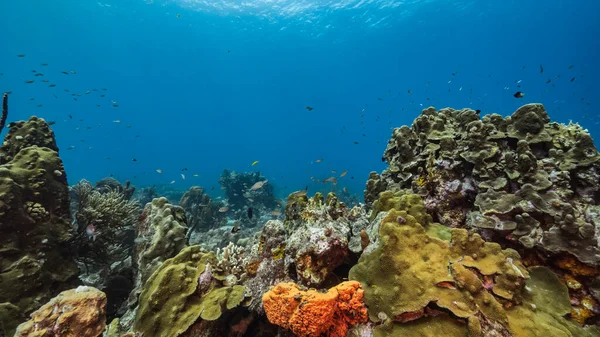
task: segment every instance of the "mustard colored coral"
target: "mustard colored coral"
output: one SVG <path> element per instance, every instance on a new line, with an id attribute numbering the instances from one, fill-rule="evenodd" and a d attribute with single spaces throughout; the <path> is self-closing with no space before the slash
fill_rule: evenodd
<path id="1" fill-rule="evenodd" d="M 345 336 L 349 326 L 367 321 L 367 311 L 363 303 L 363 291 L 358 281 L 347 281 L 336 286 L 323 293 L 313 290 L 302 291 L 295 283 L 281 283 L 263 295 L 263 303 L 266 315 L 270 322 L 290 330 L 295 334 L 301 337 L 316 337 L 320 336 L 339 337 Z"/>

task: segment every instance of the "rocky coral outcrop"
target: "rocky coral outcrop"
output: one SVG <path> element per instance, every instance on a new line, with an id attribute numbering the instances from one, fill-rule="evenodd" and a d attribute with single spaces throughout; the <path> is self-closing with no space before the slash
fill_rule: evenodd
<path id="1" fill-rule="evenodd" d="M 9 131 L 3 144 L 0 148 L 0 248 L 0 303 L 9 302 L 18 307 L 25 315 L 30 313 L 59 292 L 71 286 L 76 280 L 78 270 L 68 251 L 64 249 L 65 244 L 71 237 L 70 231 L 69 194 L 66 176 L 62 162 L 58 155 L 53 133 L 42 118 L 32 117 L 26 122 L 11 123 Z"/>
<path id="2" fill-rule="evenodd" d="M 600 156 L 589 134 L 577 124 L 565 125 L 551 122 L 543 106 L 539 104 L 528 104 L 518 109 L 512 116 L 504 118 L 496 114 L 479 117 L 478 112 L 468 109 L 456 110 L 448 108 L 437 111 L 433 108 L 425 109 L 410 127 L 405 126 L 395 129 L 383 157 L 391 166 L 380 175 L 371 173 L 364 199 L 372 204 L 383 190 L 396 191 L 408 188 L 423 196 L 427 207 L 439 222 L 450 227 L 471 228 L 495 240 L 507 239 L 518 243 L 527 248 L 536 248 L 554 254 L 565 252 L 575 255 L 581 262 L 596 266 L 600 263 L 600 252 L 597 232 L 600 222 L 590 214 L 590 208 L 597 208 L 600 185 Z"/>
<path id="3" fill-rule="evenodd" d="M 106 297 L 104 293 L 93 287 L 81 286 L 75 289 L 65 291 L 61 293 L 30 315 L 31 319 L 18 327 L 14 337 L 96 337 L 102 334 L 106 326 L 106 318 L 105 313 Z"/>

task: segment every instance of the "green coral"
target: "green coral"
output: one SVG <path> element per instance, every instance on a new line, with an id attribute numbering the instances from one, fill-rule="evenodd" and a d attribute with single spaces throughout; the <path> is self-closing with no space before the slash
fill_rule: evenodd
<path id="1" fill-rule="evenodd" d="M 63 164 L 58 155 L 52 132 L 42 119 L 32 117 L 29 121 L 13 123 L 4 143 L 0 150 L 0 302 L 9 302 L 18 307 L 24 314 L 28 314 L 63 289 L 72 285 L 79 271 L 64 247 L 70 238 L 69 192 Z"/>
<path id="2" fill-rule="evenodd" d="M 374 220 L 378 213 L 388 211 L 392 209 L 400 210 L 404 210 L 409 214 L 415 218 L 417 222 L 425 226 L 429 225 L 432 221 L 432 217 L 427 212 L 420 196 L 412 193 L 408 190 L 404 190 L 395 192 L 389 191 L 385 191 L 380 194 L 378 199 L 373 204 L 373 209 L 371 213 L 371 221 Z"/>
<path id="3" fill-rule="evenodd" d="M 567 289 L 552 272 L 544 268 L 533 268 L 531 273 L 521 264 L 519 254 L 513 249 L 502 249 L 499 244 L 485 241 L 477 234 L 468 233 L 465 229 L 451 229 L 449 242 L 439 238 L 447 238 L 448 232 L 440 229 L 438 224 L 421 225 L 414 216 L 403 210 L 392 209 L 381 221 L 377 248 L 363 254 L 358 263 L 350 271 L 349 278 L 360 281 L 364 290 L 364 300 L 369 309 L 370 320 L 383 323 L 375 328 L 374 336 L 437 336 L 443 330 L 447 336 L 485 336 L 493 332 L 527 337 L 550 336 L 592 336 L 597 330 L 582 328 L 563 317 L 571 311 Z M 399 206 L 409 209 L 420 209 L 409 203 Z M 422 203 L 419 198 L 410 197 L 413 203 Z M 441 313 L 438 308 L 444 309 L 450 315 Z"/>
<path id="4" fill-rule="evenodd" d="M 217 286 L 216 281 L 210 283 L 210 289 L 199 289 L 199 277 L 206 271 L 210 273 L 210 268 L 216 266 L 218 262 L 213 252 L 202 252 L 199 246 L 192 246 L 184 249 L 173 258 L 166 260 L 150 277 L 146 283 L 139 299 L 139 306 L 134 324 L 134 330 L 143 333 L 145 337 L 176 337 L 183 333 L 200 318 L 206 320 L 214 320 L 220 317 L 224 311 L 238 306 L 244 298 L 245 287 L 237 285 L 229 287 Z"/>

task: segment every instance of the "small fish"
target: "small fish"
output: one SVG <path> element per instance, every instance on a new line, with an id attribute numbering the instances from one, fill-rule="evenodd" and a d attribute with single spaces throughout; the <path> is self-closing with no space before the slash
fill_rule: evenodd
<path id="1" fill-rule="evenodd" d="M 94 242 L 96 239 L 97 235 L 95 226 L 93 224 L 89 224 L 86 228 L 86 234 L 88 235 L 88 239 L 92 239 Z"/>
<path id="2" fill-rule="evenodd" d="M 408 94 L 412 94 L 412 90 L 409 89 L 408 92 Z"/>
<path id="3" fill-rule="evenodd" d="M 57 123 L 54 121 L 49 121 L 46 123 L 50 126 L 54 125 L 55 124 Z"/>
<path id="4" fill-rule="evenodd" d="M 20 58 L 26 57 L 25 56 L 25 54 L 17 54 L 16 56 Z"/>
<path id="5" fill-rule="evenodd" d="M 72 70 L 69 72 L 72 74 L 76 74 L 76 71 Z"/>
<path id="6" fill-rule="evenodd" d="M 479 109 L 477 109 L 475 110 L 477 114 L 480 114 L 481 112 L 481 110 Z"/>
<path id="7" fill-rule="evenodd" d="M 272 215 L 276 216 L 280 216 L 282 213 L 279 211 L 274 211 L 273 210 Z"/>
<path id="8" fill-rule="evenodd" d="M 250 189 L 251 191 L 255 191 L 263 187 L 268 181 L 269 180 L 263 180 L 265 181 L 260 181 L 255 183 Z"/>
<path id="9" fill-rule="evenodd" d="M 572 82 L 576 79 L 575 78 L 576 77 L 571 78 L 570 82 Z"/>
<path id="10" fill-rule="evenodd" d="M 313 107 L 307 105 L 305 108 L 307 109 L 305 110 L 312 111 L 313 109 Z"/>
<path id="11" fill-rule="evenodd" d="M 133 162 L 137 162 L 137 159 L 135 158 L 132 159 Z"/>
<path id="12" fill-rule="evenodd" d="M 247 211 L 247 215 L 249 219 L 252 219 L 253 214 L 253 210 L 250 206 Z"/>
<path id="13" fill-rule="evenodd" d="M 348 189 L 345 187 L 344 186 L 343 191 L 344 193 L 348 193 Z"/>
<path id="14" fill-rule="evenodd" d="M 169 183 L 172 184 L 176 183 L 175 182 L 175 180 L 173 180 Z"/>
<path id="15" fill-rule="evenodd" d="M 46 79 L 45 79 L 41 81 L 44 83 L 48 83 L 50 81 Z"/>
<path id="16" fill-rule="evenodd" d="M 331 182 L 334 184 L 337 184 L 337 178 L 335 177 L 331 177 L 326 179 L 322 182 L 324 183 Z"/>
<path id="17" fill-rule="evenodd" d="M 65 71 L 63 71 L 60 73 L 67 75 L 69 75 L 69 73 Z"/>
<path id="18" fill-rule="evenodd" d="M 56 84 L 50 84 L 49 87 L 56 87 Z"/>
<path id="19" fill-rule="evenodd" d="M 519 91 L 517 91 L 513 96 L 516 98 L 522 98 L 526 95 L 523 92 Z"/>
<path id="20" fill-rule="evenodd" d="M 68 147 L 67 150 L 72 150 L 76 148 L 74 147 L 76 146 L 72 145 Z"/>
<path id="21" fill-rule="evenodd" d="M 200 175 L 198 174 L 193 174 L 194 177 L 198 177 Z M 214 187 L 211 189 L 214 190 Z"/>
<path id="22" fill-rule="evenodd" d="M 324 159 L 320 158 L 315 161 L 318 163 L 319 163 L 323 161 L 323 160 Z"/>
<path id="23" fill-rule="evenodd" d="M 88 90 L 88 91 L 85 92 L 86 95 L 91 93 L 92 92 Z"/>
<path id="24" fill-rule="evenodd" d="M 181 14 L 177 14 L 177 18 L 181 18 Z"/>
<path id="25" fill-rule="evenodd" d="M 540 65 L 540 73 L 543 73 L 544 71 L 544 69 L 542 65 Z"/>
<path id="26" fill-rule="evenodd" d="M 548 84 L 551 83 L 551 79 L 549 79 L 544 83 Z"/>
<path id="27" fill-rule="evenodd" d="M 240 229 L 240 224 L 242 222 L 238 220 L 234 225 L 231 230 L 231 233 L 237 233 Z"/>
<path id="28" fill-rule="evenodd" d="M 39 108 L 44 106 L 42 104 L 38 104 L 37 107 Z"/>
<path id="29" fill-rule="evenodd" d="M 182 172 L 181 177 L 184 181 L 186 178 L 186 177 Z"/>
<path id="30" fill-rule="evenodd" d="M 65 92 L 69 93 L 70 91 L 68 89 L 64 89 Z"/>
<path id="31" fill-rule="evenodd" d="M 352 142 L 356 145 L 357 145 L 360 143 L 356 141 Z"/>
<path id="32" fill-rule="evenodd" d="M 258 164 L 259 162 L 260 161 L 255 161 L 250 165 L 253 166 L 254 166 Z"/>
<path id="33" fill-rule="evenodd" d="M 72 115 L 69 114 L 68 116 L 70 120 L 71 119 L 73 118 Z"/>
<path id="34" fill-rule="evenodd" d="M 228 211 L 229 209 L 229 207 L 228 206 L 224 206 L 220 208 L 219 209 L 218 211 L 222 213 L 224 213 Z"/>
<path id="35" fill-rule="evenodd" d="M 346 176 L 346 175 L 348 172 L 348 170 L 343 171 L 340 175 L 340 177 L 342 177 Z"/>
<path id="36" fill-rule="evenodd" d="M 48 66 L 48 63 L 42 63 L 39 65 L 44 66 Z"/>
<path id="37" fill-rule="evenodd" d="M 113 123 L 120 124 L 121 122 L 121 120 L 113 120 Z"/>
<path id="38" fill-rule="evenodd" d="M 36 99 L 34 98 L 30 98 L 29 101 L 34 101 Z"/>
<path id="39" fill-rule="evenodd" d="M 19 135 L 15 136 L 15 139 L 18 140 L 22 140 L 23 138 L 23 136 Z"/>
<path id="40" fill-rule="evenodd" d="M 164 172 L 160 169 L 156 169 L 156 172 L 160 174 L 161 174 Z"/>
<path id="41" fill-rule="evenodd" d="M 28 84 L 34 83 L 34 80 L 26 80 L 25 83 Z"/>
<path id="42" fill-rule="evenodd" d="M 37 77 L 44 76 L 43 73 L 37 73 L 33 76 Z"/>

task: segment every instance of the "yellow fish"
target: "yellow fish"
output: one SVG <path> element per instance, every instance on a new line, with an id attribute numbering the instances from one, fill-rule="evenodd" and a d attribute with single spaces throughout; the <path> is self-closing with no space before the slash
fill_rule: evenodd
<path id="1" fill-rule="evenodd" d="M 255 161 L 250 165 L 253 166 L 254 166 L 258 164 L 259 162 L 260 161 Z"/>
<path id="2" fill-rule="evenodd" d="M 161 174 L 164 172 L 160 169 L 156 169 L 156 172 L 160 174 Z"/>

